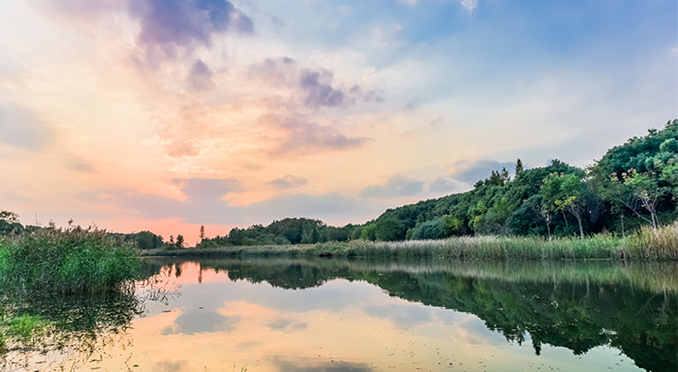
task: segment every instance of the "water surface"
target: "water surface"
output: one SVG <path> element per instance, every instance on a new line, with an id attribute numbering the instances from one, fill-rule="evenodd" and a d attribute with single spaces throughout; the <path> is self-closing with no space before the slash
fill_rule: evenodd
<path id="1" fill-rule="evenodd" d="M 141 371 L 386 371 L 528 371 L 532 370 L 593 371 L 677 371 L 678 330 L 676 265 L 636 264 L 625 266 L 608 263 L 492 263 L 376 262 L 332 260 L 297 260 L 263 259 L 256 260 L 208 259 L 190 261 L 167 258 L 147 258 L 144 273 L 150 279 L 139 285 L 133 298 L 109 299 L 104 307 L 96 297 L 72 307 L 61 304 L 57 313 L 73 313 L 74 309 L 105 308 L 100 318 L 70 314 L 71 324 L 93 324 L 89 328 L 80 326 L 70 331 L 93 335 L 86 343 L 47 352 L 24 353 L 23 366 L 16 362 L 13 368 L 51 368 L 61 364 L 74 370 Z M 23 304 L 28 306 L 48 308 L 45 304 Z"/>

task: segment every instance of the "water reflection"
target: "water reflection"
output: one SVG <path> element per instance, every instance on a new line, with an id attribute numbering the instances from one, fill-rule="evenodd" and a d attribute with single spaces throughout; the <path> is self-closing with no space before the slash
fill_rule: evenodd
<path id="1" fill-rule="evenodd" d="M 52 329 L 43 342 L 30 348 L 18 345 L 6 355 L 3 370 L 52 370 L 62 366 L 67 370 L 150 371 L 352 371 L 413 370 L 520 371 L 541 369 L 590 371 L 621 370 L 677 371 L 678 339 L 678 266 L 637 264 L 621 266 L 609 263 L 547 264 L 395 262 L 377 262 L 330 260 L 186 260 L 147 258 L 143 271 L 148 279 L 129 292 L 106 297 L 5 296 L 0 303 L 2 313 L 39 315 L 50 322 Z"/>
<path id="2" fill-rule="evenodd" d="M 584 355 L 595 348 L 612 347 L 620 350 L 640 367 L 652 371 L 677 371 L 678 329 L 676 307 L 676 264 L 656 265 L 639 264 L 623 267 L 608 263 L 558 264 L 457 263 L 444 266 L 419 263 L 414 265 L 355 262 L 332 260 L 303 261 L 287 260 L 200 260 L 199 272 L 225 273 L 231 281 L 243 280 L 254 284 L 267 283 L 274 287 L 294 290 L 318 287 L 334 279 L 360 280 L 376 285 L 391 296 L 430 307 L 413 307 L 406 304 L 366 305 L 360 309 L 368 316 L 375 319 L 387 319 L 400 329 L 406 330 L 432 322 L 437 307 L 473 314 L 482 319 L 486 328 L 499 333 L 508 341 L 521 345 L 527 341 L 538 356 L 545 345 L 568 348 L 576 356 Z M 314 308 L 336 311 L 346 305 L 341 294 L 331 290 L 307 295 L 302 292 L 284 295 L 287 300 L 278 302 L 275 295 L 259 301 L 262 305 L 287 311 L 307 311 Z M 271 328 L 293 332 L 295 327 L 306 329 L 306 323 L 292 324 L 291 320 L 281 319 L 270 323 Z M 155 265 L 165 264 L 177 268 L 192 264 L 182 261 L 157 261 Z M 357 292 L 351 294 L 352 300 L 370 303 Z M 447 318 L 442 314 L 436 314 L 436 320 Z"/>
<path id="3" fill-rule="evenodd" d="M 38 371 L 63 369 L 68 370 L 87 363 L 91 359 L 102 358 L 108 348 L 128 343 L 125 334 L 134 318 L 142 313 L 143 301 L 131 290 L 101 295 L 56 296 L 46 293 L 20 293 L 16 291 L 3 292 L 0 302 L 0 313 L 5 321 L 0 328 L 0 336 L 4 342 L 0 366 L 3 371 L 22 370 Z M 17 315 L 33 320 L 38 324 L 32 329 L 24 327 L 24 334 L 15 335 L 11 332 L 16 324 Z"/>

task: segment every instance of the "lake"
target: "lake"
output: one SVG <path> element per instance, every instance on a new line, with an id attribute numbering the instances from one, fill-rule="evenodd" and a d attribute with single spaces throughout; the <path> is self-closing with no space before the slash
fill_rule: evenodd
<path id="1" fill-rule="evenodd" d="M 131 293 L 110 296 L 3 298 L 3 305 L 55 321 L 46 338 L 7 352 L 3 370 L 164 371 L 304 371 L 308 372 L 375 371 L 674 371 L 678 370 L 678 264 L 589 262 L 530 262 L 526 263 L 401 261 L 395 262 L 325 259 L 198 259 L 146 258 L 142 274 L 149 279 L 139 282 Z"/>

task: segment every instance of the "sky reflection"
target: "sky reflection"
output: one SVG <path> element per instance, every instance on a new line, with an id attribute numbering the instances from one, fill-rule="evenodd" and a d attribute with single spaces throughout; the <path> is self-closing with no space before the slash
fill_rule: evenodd
<path id="1" fill-rule="evenodd" d="M 140 371 L 239 371 L 245 368 L 249 371 L 391 371 L 437 370 L 482 371 L 488 370 L 519 371 L 545 369 L 592 371 L 611 368 L 618 371 L 639 370 L 631 360 L 610 347 L 597 347 L 578 357 L 566 348 L 543 345 L 540 355 L 535 355 L 529 336 L 522 343 L 508 342 L 504 336 L 487 328 L 484 321 L 474 315 L 408 301 L 391 296 L 382 289 L 366 282 L 341 279 L 332 280 L 318 287 L 290 290 L 275 287 L 266 282 L 254 283 L 244 280 L 230 280 L 226 270 L 204 269 L 201 276 L 199 263 L 185 262 L 170 278 L 180 284 L 179 294 L 165 302 L 148 302 L 145 315 L 135 320 L 129 333 L 131 345 L 120 348 L 102 361 L 90 362 L 83 370 L 99 367 L 109 371 L 126 370 L 127 366 Z"/>

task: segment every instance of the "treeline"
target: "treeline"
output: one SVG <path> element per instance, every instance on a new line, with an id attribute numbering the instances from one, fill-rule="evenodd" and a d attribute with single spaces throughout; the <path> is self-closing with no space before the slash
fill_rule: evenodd
<path id="1" fill-rule="evenodd" d="M 676 199 L 678 195 L 678 119 L 668 122 L 663 130 L 650 129 L 646 136 L 630 138 L 625 144 L 612 148 L 595 165 L 582 169 L 555 159 L 546 167 L 525 169 L 519 158 L 512 176 L 507 169 L 493 171 L 489 178 L 478 181 L 470 191 L 387 210 L 376 219 L 362 225 L 328 226 L 321 221 L 301 218 L 286 219 L 274 222 L 268 226 L 255 225 L 245 229 L 234 228 L 227 236 L 203 239 L 199 246 L 204 247 L 239 245 L 278 245 L 362 239 L 376 241 L 396 241 L 420 239 L 439 239 L 453 236 L 476 235 L 502 235 L 555 237 L 581 236 L 607 232 L 623 235 L 644 225 L 655 227 L 675 221 L 678 216 Z"/>
<path id="2" fill-rule="evenodd" d="M 197 247 L 204 248 L 223 246 L 280 245 L 299 244 L 312 244 L 333 241 L 346 241 L 360 238 L 360 227 L 351 224 L 341 227 L 329 226 L 319 220 L 303 218 L 287 218 L 279 221 L 273 221 L 269 226 L 255 225 L 245 229 L 234 228 L 225 236 L 217 236 L 213 238 L 202 238 Z"/>

